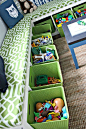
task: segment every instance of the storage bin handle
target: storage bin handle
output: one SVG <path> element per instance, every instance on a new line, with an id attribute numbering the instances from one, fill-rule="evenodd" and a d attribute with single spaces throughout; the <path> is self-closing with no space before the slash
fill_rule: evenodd
<path id="1" fill-rule="evenodd" d="M 81 9 L 85 7 L 83 6 L 79 8 L 77 9 Z"/>
<path id="2" fill-rule="evenodd" d="M 32 75 L 31 77 L 31 84 L 32 82 Z"/>
<path id="3" fill-rule="evenodd" d="M 30 103 L 29 105 L 29 116 L 30 114 Z"/>
<path id="4" fill-rule="evenodd" d="M 40 25 L 44 25 L 49 23 L 43 23 Z"/>

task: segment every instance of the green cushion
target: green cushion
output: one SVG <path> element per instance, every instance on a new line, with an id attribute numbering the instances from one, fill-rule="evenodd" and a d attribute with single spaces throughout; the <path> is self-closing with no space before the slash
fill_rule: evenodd
<path id="1" fill-rule="evenodd" d="M 19 125 L 21 124 L 22 116 L 22 104 L 23 104 L 22 100 L 23 102 L 22 97 L 16 96 L 17 97 L 7 98 L 7 100 L 4 96 L 4 98 L 0 100 L 1 105 L 0 109 L 1 111 L 1 115 L 0 128 L 3 127 L 7 127 Z"/>
<path id="2" fill-rule="evenodd" d="M 24 96 L 24 92 L 26 76 L 26 70 L 27 62 L 29 47 L 30 30 L 31 28 L 31 20 L 29 18 L 29 14 L 28 14 L 13 28 L 11 30 L 9 29 L 6 35 L 6 37 L 3 43 L 1 48 L 0 55 L 3 57 L 5 66 L 6 75 L 8 83 L 8 87 L 7 91 L 3 94 L 4 93 L 0 93 L 0 97 L 1 105 L 0 109 L 1 118 L 0 123 L 1 121 L 0 127 L 6 127 L 15 126 L 21 124 L 23 100 Z M 18 106 L 13 109 L 12 109 L 12 113 L 8 113 L 8 111 L 9 107 L 12 108 L 12 106 L 10 107 L 10 106 L 12 103 L 15 107 L 16 105 Z M 15 118 L 15 119 L 13 118 L 14 116 Z"/>

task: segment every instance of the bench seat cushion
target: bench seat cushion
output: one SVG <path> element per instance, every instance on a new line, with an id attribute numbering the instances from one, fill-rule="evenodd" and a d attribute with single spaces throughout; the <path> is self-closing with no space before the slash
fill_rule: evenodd
<path id="1" fill-rule="evenodd" d="M 21 97 L 17 96 L 18 97 L 6 98 L 4 96 L 4 98 L 0 100 L 1 106 L 0 108 L 1 112 L 1 117 L 0 128 L 3 127 L 1 128 L 5 127 L 9 127 L 17 125 L 20 125 L 21 124 L 22 116 L 22 109 L 23 101 Z"/>
<path id="2" fill-rule="evenodd" d="M 24 90 L 25 86 L 26 74 L 27 61 L 29 48 L 29 38 L 31 37 L 30 35 L 31 25 L 31 21 L 29 17 L 29 14 L 27 14 L 14 28 L 10 29 L 8 29 L 5 40 L 4 41 L 1 48 L 0 54 L 3 58 L 4 59 L 5 71 L 8 84 L 8 88 L 5 93 L 0 93 L 0 99 L 1 103 L 0 112 L 1 117 L 0 122 L 0 128 L 3 127 L 3 128 L 6 127 L 15 126 L 19 124 L 21 124 L 22 115 L 23 107 Z M 9 112 L 8 114 L 9 108 L 12 108 L 12 105 L 16 107 L 10 111 L 12 111 L 11 113 Z M 14 118 L 15 116 L 15 120 Z"/>

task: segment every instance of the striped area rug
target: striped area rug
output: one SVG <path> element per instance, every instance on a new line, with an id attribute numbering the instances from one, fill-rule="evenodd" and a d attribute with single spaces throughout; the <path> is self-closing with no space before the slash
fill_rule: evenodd
<path id="1" fill-rule="evenodd" d="M 69 113 L 69 129 L 86 129 L 86 45 L 84 45 L 74 49 L 77 58 L 78 64 L 80 68 L 78 69 L 76 69 L 73 61 L 72 56 L 67 44 L 65 37 L 63 37 L 61 38 L 55 39 L 54 42 L 55 46 L 56 46 L 59 57 L 59 60 L 62 72 L 63 78 L 63 84 L 65 92 L 67 102 Z"/>

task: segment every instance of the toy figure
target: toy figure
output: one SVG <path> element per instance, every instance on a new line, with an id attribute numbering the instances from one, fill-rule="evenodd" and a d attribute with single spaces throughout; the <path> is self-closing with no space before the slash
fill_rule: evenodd
<path id="1" fill-rule="evenodd" d="M 27 0 L 18 0 L 20 4 L 22 10 L 24 14 L 33 12 L 33 11 L 37 9 L 37 6 L 35 5 L 31 2 Z"/>
<path id="2" fill-rule="evenodd" d="M 43 107 L 42 102 L 41 104 L 40 102 L 36 104 L 36 111 L 38 112 L 42 111 L 40 110 L 43 109 Z"/>
<path id="3" fill-rule="evenodd" d="M 61 114 L 62 110 L 62 109 L 64 105 L 64 101 L 60 98 L 55 98 L 57 99 L 54 99 L 53 103 L 57 104 L 56 105 L 54 108 L 55 110 L 58 109 Z"/>

